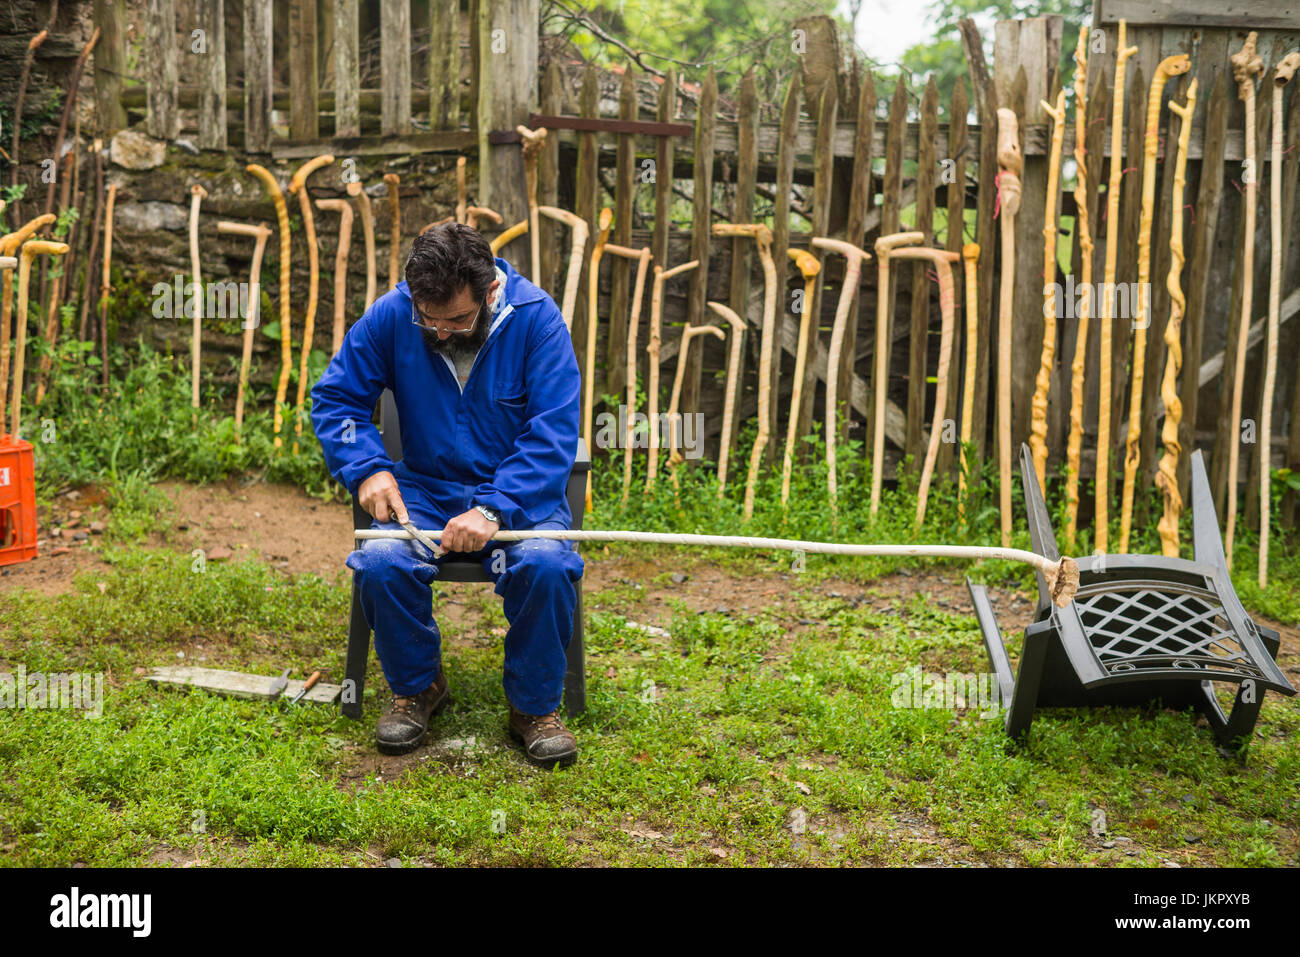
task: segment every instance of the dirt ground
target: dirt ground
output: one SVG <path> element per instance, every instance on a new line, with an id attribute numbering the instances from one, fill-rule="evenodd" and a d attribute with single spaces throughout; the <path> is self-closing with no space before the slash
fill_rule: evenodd
<path id="1" fill-rule="evenodd" d="M 159 486 L 175 505 L 171 528 L 151 534 L 147 546 L 185 552 L 201 547 L 209 561 L 233 560 L 252 553 L 287 574 L 315 573 L 327 578 L 352 574 L 343 563 L 353 546 L 351 510 L 347 505 L 317 501 L 293 486 L 231 480 L 205 487 L 172 481 Z M 809 623 L 801 619 L 787 575 L 748 581 L 738 589 L 736 572 L 701 561 L 685 562 L 686 579 L 661 586 L 664 565 L 627 556 L 610 557 L 591 547 L 584 552 L 588 594 L 610 586 L 640 585 L 648 589 L 644 625 L 667 625 L 671 601 L 682 601 L 692 610 L 747 616 L 763 611 L 775 612 L 793 634 Z M 108 567 L 99 554 L 100 530 L 109 517 L 102 491 L 90 486 L 65 494 L 39 515 L 39 557 L 29 562 L 0 568 L 0 594 L 23 586 L 51 596 L 70 590 L 78 573 Z M 827 577 L 811 585 L 815 593 L 888 612 L 905 605 L 913 595 L 925 593 L 936 607 L 959 614 L 974 614 L 960 568 L 899 571 L 867 584 Z M 1033 595 L 994 588 L 990 593 L 1003 630 L 1019 630 L 1032 620 Z M 1290 674 L 1300 674 L 1300 629 L 1259 618 L 1282 634 L 1281 667 Z M 442 613 L 457 619 L 459 603 L 447 602 Z"/>

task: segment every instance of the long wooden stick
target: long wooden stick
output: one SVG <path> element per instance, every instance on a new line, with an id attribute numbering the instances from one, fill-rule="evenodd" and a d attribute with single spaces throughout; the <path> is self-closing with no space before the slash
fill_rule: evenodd
<path id="1" fill-rule="evenodd" d="M 878 288 L 874 383 L 874 415 L 872 467 L 871 517 L 873 522 L 877 514 L 883 485 L 885 413 L 890 344 L 888 340 L 890 324 L 888 313 L 890 275 L 889 262 L 892 250 L 899 246 L 924 242 L 924 233 L 917 231 L 897 233 L 879 237 L 874 244 L 878 269 Z"/>
<path id="2" fill-rule="evenodd" d="M 503 221 L 502 216 L 497 212 L 486 207 L 471 205 L 467 207 L 466 216 L 466 224 L 473 228 L 479 228 L 478 223 L 480 219 L 488 219 L 497 226 L 501 225 Z"/>
<path id="3" fill-rule="evenodd" d="M 636 409 L 636 349 L 646 278 L 652 258 L 652 251 L 650 247 L 635 250 L 608 242 L 605 248 L 608 253 L 636 260 L 637 266 L 633 298 L 629 314 L 626 354 L 626 384 L 624 450 L 624 475 L 622 501 L 625 506 L 629 499 L 632 470 L 632 456 L 634 440 L 634 420 Z"/>
<path id="4" fill-rule="evenodd" d="M 400 198 L 398 192 L 401 178 L 396 173 L 386 173 L 383 178 L 387 185 L 391 222 L 391 230 L 389 250 L 389 290 L 395 289 L 400 279 L 400 257 L 401 235 Z"/>
<path id="5" fill-rule="evenodd" d="M 1259 469 L 1260 529 L 1258 584 L 1262 590 L 1267 586 L 1268 555 L 1270 534 L 1271 486 L 1271 416 L 1276 377 L 1282 273 L 1282 220 L 1283 216 L 1281 186 L 1283 127 L 1283 88 L 1291 80 L 1300 64 L 1300 52 L 1293 52 L 1286 55 L 1275 68 L 1272 103 L 1273 107 L 1270 188 L 1270 222 L 1271 232 L 1268 331 L 1260 426 L 1258 437 L 1260 461 Z"/>
<path id="6" fill-rule="evenodd" d="M 782 508 L 787 507 L 790 489 L 794 449 L 797 441 L 798 415 L 813 318 L 811 307 L 817 277 L 821 269 L 821 265 L 817 258 L 805 250 L 790 249 L 786 252 L 799 268 L 805 284 L 800 313 L 800 325 L 796 350 L 796 361 L 790 403 L 782 470 Z"/>
<path id="7" fill-rule="evenodd" d="M 813 237 L 810 242 L 815 247 L 838 253 L 846 258 L 845 275 L 841 286 L 828 353 L 824 422 L 826 438 L 827 487 L 833 533 L 838 530 L 838 504 L 836 438 L 839 431 L 838 420 L 838 374 L 847 318 L 857 294 L 862 265 L 871 258 L 867 252 L 850 243 L 823 237 Z"/>
<path id="8" fill-rule="evenodd" d="M 1 269 L 0 290 L 0 427 L 3 427 L 7 397 L 7 387 L 10 364 L 10 332 L 13 316 L 14 267 Z M 15 257 L 20 247 L 37 231 L 54 222 L 56 217 L 52 214 L 41 214 L 11 233 L 0 237 L 0 256 L 10 258 Z"/>
<path id="9" fill-rule="evenodd" d="M 338 212 L 340 216 L 339 234 L 336 251 L 334 283 L 334 320 L 333 324 L 331 358 L 337 354 L 342 344 L 345 332 L 346 287 L 348 258 L 349 258 L 353 216 L 351 205 L 344 200 L 334 199 L 317 200 L 317 206 L 324 211 Z"/>
<path id="10" fill-rule="evenodd" d="M 593 420 L 596 350 L 598 319 L 598 288 L 599 266 L 612 224 L 613 210 L 605 206 L 599 215 L 598 232 L 591 257 L 588 275 L 588 312 L 586 346 L 586 367 L 584 377 L 584 401 L 583 436 L 590 450 L 591 445 Z M 589 470 L 587 483 L 585 507 L 587 512 L 593 511 L 592 485 L 591 474 Z"/>
<path id="11" fill-rule="evenodd" d="M 1092 315 L 1092 274 L 1094 246 L 1088 214 L 1090 193 L 1096 187 L 1089 182 L 1085 142 L 1087 131 L 1087 31 L 1081 29 L 1074 57 L 1076 67 L 1074 79 L 1075 105 L 1075 142 L 1073 155 L 1076 163 L 1076 185 L 1074 194 L 1081 269 L 1081 293 L 1077 306 L 1077 330 L 1071 370 L 1070 430 L 1067 442 L 1065 539 L 1067 550 L 1074 550 L 1077 540 L 1078 490 L 1086 396 L 1084 381 L 1087 363 L 1088 326 Z"/>
<path id="12" fill-rule="evenodd" d="M 24 56 L 24 61 L 17 90 L 15 106 L 12 116 L 13 131 L 10 152 L 10 186 L 16 186 L 18 182 L 18 173 L 20 158 L 20 145 L 23 111 L 32 63 L 37 49 L 48 39 L 48 29 L 42 29 L 29 41 Z"/>
<path id="13" fill-rule="evenodd" d="M 545 145 L 548 132 L 544 126 L 532 131 L 521 124 L 516 127 L 523 140 L 522 152 L 525 165 L 525 173 L 530 230 L 531 274 L 530 278 L 539 288 L 542 284 L 540 273 L 540 236 L 537 194 L 537 169 L 540 152 Z"/>
<path id="14" fill-rule="evenodd" d="M 462 155 L 457 157 L 457 202 L 455 212 L 455 221 L 462 224 L 466 223 L 467 208 L 466 157 Z"/>
<path id="15" fill-rule="evenodd" d="M 1127 553 L 1129 549 L 1136 478 L 1140 461 L 1141 415 L 1145 367 L 1146 331 L 1150 323 L 1150 261 L 1155 189 L 1155 169 L 1159 135 L 1158 129 L 1163 89 L 1168 79 L 1189 72 L 1191 58 L 1186 54 L 1176 54 L 1161 61 L 1155 72 L 1148 95 L 1144 148 L 1143 187 L 1138 250 L 1138 300 L 1133 325 L 1133 351 L 1130 403 L 1121 510 L 1120 553 Z"/>
<path id="16" fill-rule="evenodd" d="M 566 328 L 571 329 L 579 286 L 583 255 L 589 232 L 589 226 L 585 220 L 570 212 L 556 207 L 543 205 L 538 207 L 539 213 L 566 224 L 571 232 L 571 247 L 561 309 Z"/>
<path id="17" fill-rule="evenodd" d="M 1256 160 L 1256 101 L 1255 78 L 1264 71 L 1263 59 L 1256 54 L 1257 32 L 1251 31 L 1240 51 L 1230 57 L 1234 78 L 1238 85 L 1238 95 L 1245 103 L 1245 162 L 1248 175 L 1246 181 L 1244 246 L 1242 261 L 1242 298 L 1230 418 L 1229 457 L 1227 499 L 1227 521 L 1224 539 L 1225 557 L 1230 571 L 1233 563 L 1233 550 L 1237 505 L 1237 487 L 1241 438 L 1240 429 L 1242 399 L 1252 304 L 1253 264 L 1258 178 L 1258 168 Z"/>
<path id="18" fill-rule="evenodd" d="M 998 183 L 1001 208 L 1001 283 L 999 300 L 998 361 L 998 410 L 1001 540 L 1003 547 L 1010 547 L 1012 524 L 1011 501 L 1011 363 L 1014 279 L 1015 275 L 1015 218 L 1021 202 L 1020 174 L 1023 166 L 1016 113 L 1010 109 L 1000 108 L 998 112 Z"/>
<path id="19" fill-rule="evenodd" d="M 746 322 L 727 306 L 710 300 L 707 305 L 730 324 L 731 331 L 723 417 L 718 465 L 718 498 L 724 497 L 727 475 L 730 439 L 734 425 L 735 401 L 735 384 L 739 373 Z"/>
<path id="20" fill-rule="evenodd" d="M 367 276 L 365 300 L 365 307 L 368 311 L 376 296 L 376 264 L 375 241 L 373 212 L 369 197 L 358 180 L 347 184 L 346 193 L 357 201 L 364 237 Z"/>
<path id="21" fill-rule="evenodd" d="M 648 401 L 649 445 L 645 491 L 650 492 L 655 486 L 657 475 L 659 440 L 659 392 L 663 290 L 664 285 L 669 279 L 699 267 L 699 260 L 692 260 L 666 270 L 657 263 L 654 267 L 654 282 L 652 288 L 650 333 L 647 348 L 649 359 L 649 370 L 647 392 Z"/>
<path id="22" fill-rule="evenodd" d="M 271 231 L 264 222 L 256 226 L 228 221 L 218 221 L 217 228 L 220 233 L 248 236 L 256 240 L 250 268 L 249 305 L 247 314 L 244 318 L 241 362 L 234 415 L 237 445 L 241 440 L 242 428 L 245 406 L 245 395 L 251 362 L 254 333 L 259 324 L 260 302 L 260 274 L 265 247 Z M 334 200 L 346 206 L 344 201 Z"/>
<path id="23" fill-rule="evenodd" d="M 712 227 L 712 234 L 718 236 L 752 236 L 756 243 L 765 278 L 763 321 L 760 348 L 758 391 L 758 432 L 750 454 L 743 511 L 745 522 L 752 517 L 758 473 L 762 458 L 770 438 L 772 366 L 777 349 L 775 320 L 776 280 L 775 264 L 771 252 L 772 232 L 765 224 L 717 224 Z"/>
<path id="24" fill-rule="evenodd" d="M 189 222 L 189 239 L 194 295 L 194 303 L 192 323 L 191 358 L 192 371 L 191 380 L 191 405 L 196 410 L 200 404 L 200 384 L 201 328 L 203 316 L 204 295 L 201 277 L 201 268 L 198 236 L 199 212 L 201 201 L 209 194 L 200 184 L 193 184 L 190 189 L 191 199 Z"/>
<path id="25" fill-rule="evenodd" d="M 677 467 L 683 460 L 678 450 L 678 437 L 682 432 L 679 406 L 690 342 L 696 337 L 705 334 L 712 335 L 725 342 L 725 333 L 719 327 L 710 325 L 684 325 L 677 360 L 677 366 L 673 385 L 670 396 L 668 415 L 670 426 L 670 452 L 668 460 L 674 486 L 678 486 Z"/>
<path id="26" fill-rule="evenodd" d="M 1095 553 L 1105 554 L 1108 548 L 1110 479 L 1109 474 L 1111 443 L 1110 433 L 1112 377 L 1112 341 L 1115 300 L 1114 287 L 1119 242 L 1119 194 L 1123 167 L 1122 150 L 1123 138 L 1124 86 L 1127 60 L 1138 52 L 1137 46 L 1126 46 L 1126 21 L 1121 19 L 1118 29 L 1118 48 L 1114 77 L 1109 174 L 1107 196 L 1104 279 L 1099 331 L 1099 400 L 1096 460 Z"/>
<path id="27" fill-rule="evenodd" d="M 99 303 L 99 331 L 101 355 L 101 386 L 107 390 L 109 377 L 108 332 L 108 316 L 109 296 L 112 290 L 111 276 L 112 243 L 114 220 L 114 214 L 117 185 L 111 182 L 107 188 L 105 214 L 104 244 Z"/>
<path id="28" fill-rule="evenodd" d="M 95 194 L 94 210 L 89 237 L 89 245 L 83 279 L 78 334 L 79 341 L 86 341 L 90 332 L 89 315 L 93 275 L 97 257 L 101 223 L 103 218 L 104 204 L 104 189 L 102 141 L 97 137 L 92 144 L 92 154 L 94 158 L 93 171 Z"/>
<path id="29" fill-rule="evenodd" d="M 311 199 L 306 186 L 307 179 L 317 170 L 334 162 L 334 157 L 328 153 L 313 158 L 301 166 L 295 173 L 290 182 L 290 193 L 298 197 L 308 251 L 309 274 L 308 302 L 305 316 L 295 408 L 295 435 L 291 452 L 296 455 L 303 425 L 303 408 L 307 388 L 309 355 L 312 347 L 319 290 L 319 253 Z"/>
<path id="30" fill-rule="evenodd" d="M 962 258 L 956 252 L 925 247 L 902 247 L 891 252 L 895 258 L 927 261 L 934 265 L 940 289 L 941 331 L 938 365 L 936 372 L 936 404 L 925 458 L 918 487 L 916 522 L 918 529 L 924 522 L 929 488 L 936 461 L 943 428 L 943 398 L 946 394 L 953 347 L 955 319 L 955 282 L 953 267 Z"/>
<path id="31" fill-rule="evenodd" d="M 20 437 L 21 414 L 27 321 L 29 301 L 29 288 L 31 261 L 37 255 L 62 255 L 67 253 L 69 247 L 65 243 L 41 240 L 31 240 L 23 244 L 19 252 L 18 283 L 18 300 L 13 380 L 11 404 L 11 422 L 9 433 L 16 439 Z"/>
<path id="32" fill-rule="evenodd" d="M 960 470 L 958 480 L 958 513 L 960 522 L 965 523 L 965 503 L 966 489 L 971 463 L 968 458 L 967 448 L 972 441 L 972 426 L 977 368 L 978 308 L 977 268 L 981 250 L 978 244 L 970 243 L 963 246 L 962 253 L 965 283 L 966 331 L 965 341 L 967 345 L 963 386 Z"/>
<path id="33" fill-rule="evenodd" d="M 1029 442 L 1041 493 L 1046 494 L 1047 434 L 1047 418 L 1048 398 L 1055 355 L 1057 328 L 1055 275 L 1057 263 L 1057 205 L 1060 165 L 1066 117 L 1065 106 L 1065 90 L 1061 88 L 1053 105 L 1040 100 L 1041 107 L 1052 120 L 1052 134 L 1049 155 L 1043 231 L 1044 243 L 1043 264 L 1043 335 L 1040 362 L 1031 403 L 1031 427 Z"/>
<path id="34" fill-rule="evenodd" d="M 529 231 L 529 220 L 522 220 L 499 234 L 491 240 L 489 244 L 494 257 L 507 245 L 515 239 Z"/>
<path id="35" fill-rule="evenodd" d="M 1156 483 L 1163 496 L 1162 516 L 1157 525 L 1164 556 L 1179 556 L 1178 528 L 1182 505 L 1176 472 L 1181 446 L 1177 437 L 1183 409 L 1177 390 L 1177 380 L 1182 360 L 1180 338 L 1185 299 L 1180 283 L 1180 275 L 1185 261 L 1183 238 L 1183 201 L 1186 182 L 1186 163 L 1197 90 L 1197 79 L 1193 78 L 1189 85 L 1185 105 L 1170 101 L 1170 110 L 1181 118 L 1171 199 L 1170 264 L 1166 285 L 1170 298 L 1170 312 L 1164 335 L 1167 355 L 1161 390 L 1166 412 L 1162 429 L 1163 454 L 1159 462 Z"/>
<path id="36" fill-rule="evenodd" d="M 258 164 L 248 164 L 245 169 L 261 182 L 275 206 L 280 240 L 279 283 L 279 298 L 281 365 L 277 386 L 273 416 L 273 447 L 279 450 L 282 446 L 281 430 L 292 361 L 290 304 L 291 260 L 291 245 L 287 209 L 284 197 L 276 181 L 270 172 Z"/>
<path id="37" fill-rule="evenodd" d="M 38 405 L 44 400 L 53 359 L 61 329 L 61 299 L 64 283 L 71 280 L 70 272 L 73 248 L 72 231 L 75 221 L 70 226 L 62 239 L 68 243 L 70 252 L 64 259 L 58 272 L 49 283 L 49 296 L 47 308 L 47 318 L 43 335 L 45 347 L 38 364 L 35 400 Z M 61 188 L 59 208 L 66 211 L 70 208 L 71 171 L 77 150 L 71 149 L 65 157 Z M 43 287 L 41 296 L 45 295 L 45 280 L 50 274 L 47 267 L 42 269 Z"/>

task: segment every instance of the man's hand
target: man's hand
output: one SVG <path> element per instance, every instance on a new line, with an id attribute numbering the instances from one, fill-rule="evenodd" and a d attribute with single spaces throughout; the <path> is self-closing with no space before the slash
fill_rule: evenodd
<path id="1" fill-rule="evenodd" d="M 500 528 L 499 523 L 491 522 L 476 509 L 471 509 L 451 519 L 446 523 L 441 541 L 442 547 L 448 551 L 469 553 L 482 550 Z"/>
<path id="2" fill-rule="evenodd" d="M 357 498 L 363 508 L 376 519 L 381 522 L 396 521 L 403 524 L 410 520 L 394 476 L 391 472 L 384 470 L 375 473 L 364 480 L 358 489 Z"/>

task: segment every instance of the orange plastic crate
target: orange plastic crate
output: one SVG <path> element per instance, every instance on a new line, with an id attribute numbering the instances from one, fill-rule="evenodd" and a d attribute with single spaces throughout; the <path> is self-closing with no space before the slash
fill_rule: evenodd
<path id="1" fill-rule="evenodd" d="M 5 435 L 0 435 L 0 567 L 34 559 L 37 554 L 37 529 L 33 446 L 28 442 Z"/>

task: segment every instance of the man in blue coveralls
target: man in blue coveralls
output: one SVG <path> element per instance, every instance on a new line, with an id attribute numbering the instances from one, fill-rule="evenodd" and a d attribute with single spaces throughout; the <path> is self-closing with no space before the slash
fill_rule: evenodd
<path id="1" fill-rule="evenodd" d="M 312 421 L 331 472 L 374 518 L 373 528 L 397 529 L 408 520 L 420 528 L 445 528 L 441 548 L 478 557 L 495 580 L 510 626 L 505 638 L 503 686 L 509 706 L 509 730 L 531 762 L 547 768 L 574 762 L 577 742 L 558 715 L 582 561 L 569 542 L 541 539 L 491 544 L 497 530 L 568 529 L 572 523 L 565 492 L 578 441 L 580 376 L 569 332 L 553 299 L 492 252 L 483 237 L 469 226 L 452 223 L 430 229 L 415 239 L 405 269 L 405 281 L 377 300 L 354 326 L 312 393 Z M 395 755 L 418 748 L 429 723 L 451 700 L 441 658 L 440 632 L 432 616 L 431 586 L 442 561 L 414 540 L 375 539 L 349 555 L 362 605 L 393 700 L 375 728 L 377 749 Z M 396 396 L 404 459 L 394 466 L 370 418 L 384 388 Z"/>

